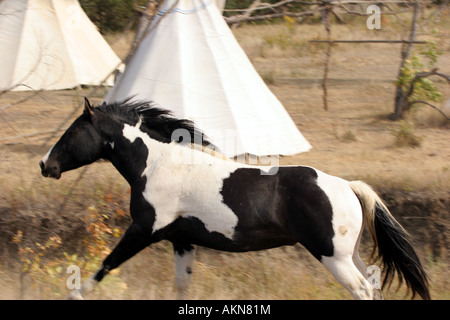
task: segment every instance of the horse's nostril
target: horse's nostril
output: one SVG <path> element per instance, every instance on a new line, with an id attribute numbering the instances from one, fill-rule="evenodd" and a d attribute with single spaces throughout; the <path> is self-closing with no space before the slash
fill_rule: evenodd
<path id="1" fill-rule="evenodd" d="M 45 166 L 43 161 L 41 160 L 39 163 L 39 165 L 42 171 L 43 169 L 44 171 Z"/>

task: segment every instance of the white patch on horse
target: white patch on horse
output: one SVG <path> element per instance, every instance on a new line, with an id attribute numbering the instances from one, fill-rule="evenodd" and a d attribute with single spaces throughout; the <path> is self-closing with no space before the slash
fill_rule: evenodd
<path id="1" fill-rule="evenodd" d="M 324 191 L 328 197 L 332 207 L 332 223 L 334 232 L 333 243 L 334 252 L 332 257 L 322 256 L 321 261 L 324 265 L 347 290 L 351 293 L 354 298 L 361 299 L 373 299 L 373 290 L 369 282 L 365 279 L 366 275 L 365 267 L 359 257 L 355 244 L 359 242 L 358 238 L 362 230 L 363 224 L 363 216 L 360 202 L 351 188 L 348 181 L 337 177 L 331 176 L 317 170 L 316 171 L 318 175 L 317 184 Z M 358 265 L 355 265 L 355 260 Z"/>
<path id="2" fill-rule="evenodd" d="M 142 119 L 140 117 L 139 120 L 135 126 L 127 125 L 129 124 L 124 124 L 123 134 L 132 144 L 136 139 L 137 138 L 141 137 L 139 138 L 143 139 L 142 135 L 143 136 L 144 135 L 149 139 L 151 138 L 146 134 L 140 130 L 140 127 L 142 123 Z"/>
<path id="3" fill-rule="evenodd" d="M 211 155 L 203 154 L 201 158 L 205 159 L 204 163 L 183 163 L 183 165 L 173 160 L 172 154 L 180 154 L 180 148 L 190 148 L 174 143 L 163 143 L 151 138 L 144 132 L 140 130 L 141 120 L 134 126 L 124 125 L 123 134 L 132 144 L 137 138 L 141 138 L 148 150 L 146 165 L 142 172 L 141 176 L 146 176 L 146 184 L 143 194 L 144 198 L 154 207 L 156 214 L 152 232 L 162 229 L 180 217 L 194 217 L 200 220 L 209 232 L 218 232 L 231 239 L 233 238 L 235 228 L 238 222 L 238 218 L 231 209 L 222 202 L 223 198 L 220 192 L 225 178 L 229 177 L 230 173 L 236 170 L 240 165 L 234 162 L 222 160 Z M 191 152 L 202 152 L 193 148 Z M 210 165 L 221 161 L 221 165 Z M 193 157 L 189 159 L 197 159 L 200 157 Z"/>
<path id="4" fill-rule="evenodd" d="M 326 174 L 316 169 L 318 175 L 317 184 L 327 195 L 331 204 L 333 213 L 332 218 L 332 223 L 334 232 L 333 243 L 334 248 L 348 248 L 349 252 L 354 250 L 354 245 L 358 237 L 362 227 L 363 217 L 359 201 L 354 193 L 349 186 L 346 180 Z"/>
<path id="5" fill-rule="evenodd" d="M 51 147 L 49 151 L 47 153 L 42 159 L 41 161 L 42 161 L 44 165 L 45 165 L 48 160 L 49 157 L 54 147 L 55 146 Z"/>

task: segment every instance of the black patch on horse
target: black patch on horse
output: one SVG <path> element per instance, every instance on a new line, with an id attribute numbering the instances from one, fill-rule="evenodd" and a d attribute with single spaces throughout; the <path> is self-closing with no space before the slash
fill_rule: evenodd
<path id="1" fill-rule="evenodd" d="M 280 167 L 276 175 L 261 175 L 258 168 L 241 168 L 231 173 L 229 177 L 224 179 L 221 193 L 223 197 L 223 203 L 229 207 L 238 217 L 238 224 L 235 229 L 236 233 L 234 241 L 242 243 L 246 250 L 256 250 L 299 242 L 303 245 L 319 260 L 324 256 L 333 256 L 333 245 L 332 240 L 334 233 L 332 222 L 333 213 L 331 204 L 326 194 L 317 184 L 317 174 L 315 170 L 309 167 Z"/>

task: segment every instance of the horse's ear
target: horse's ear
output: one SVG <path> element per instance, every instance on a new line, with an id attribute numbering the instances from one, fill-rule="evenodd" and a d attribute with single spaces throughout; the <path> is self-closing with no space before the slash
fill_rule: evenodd
<path id="1" fill-rule="evenodd" d="M 88 99 L 85 96 L 84 100 L 85 98 L 84 114 L 88 115 L 90 119 L 91 118 L 92 118 L 93 113 L 94 109 L 91 105 Z"/>

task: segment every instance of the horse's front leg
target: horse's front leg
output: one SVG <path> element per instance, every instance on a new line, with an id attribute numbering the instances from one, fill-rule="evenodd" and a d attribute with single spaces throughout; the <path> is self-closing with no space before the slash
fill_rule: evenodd
<path id="1" fill-rule="evenodd" d="M 111 271 L 149 245 L 153 242 L 151 229 L 150 229 L 135 222 L 133 222 L 127 230 L 118 244 L 103 262 L 101 268 L 96 272 L 94 276 L 86 281 L 79 290 L 72 290 L 68 298 L 71 299 L 83 299 L 88 294 L 93 291 L 96 286 L 103 278 L 106 275 Z"/>
<path id="2" fill-rule="evenodd" d="M 191 280 L 192 276 L 192 271 L 195 249 L 192 245 L 188 244 L 186 245 L 176 244 L 174 243 L 175 262 L 176 276 L 176 281 L 177 299 L 182 300 L 186 298 Z"/>

